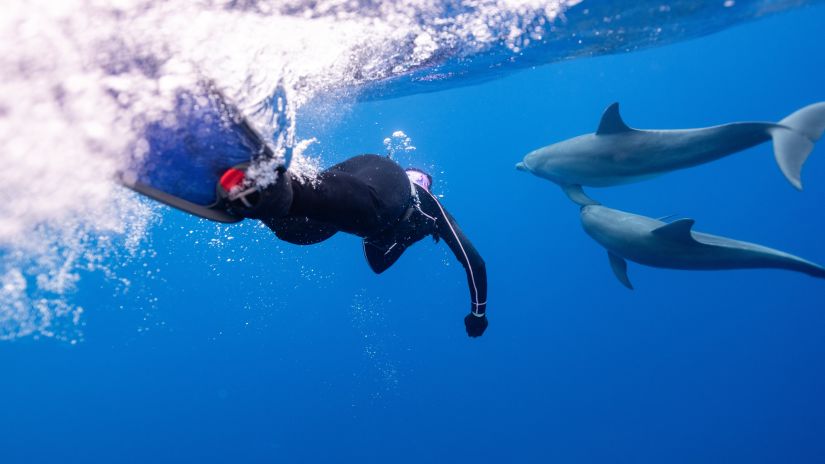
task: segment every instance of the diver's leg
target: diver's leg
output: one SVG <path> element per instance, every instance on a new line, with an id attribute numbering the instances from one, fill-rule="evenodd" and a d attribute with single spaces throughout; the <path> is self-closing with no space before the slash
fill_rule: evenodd
<path id="1" fill-rule="evenodd" d="M 234 214 L 244 217 L 260 219 L 281 217 L 287 215 L 293 200 L 292 182 L 291 175 L 282 167 L 278 167 L 276 181 L 263 188 L 258 187 L 253 180 L 248 178 L 246 174 L 248 163 L 232 167 L 224 173 L 219 181 L 218 190 L 219 197 L 223 198 L 229 211 Z"/>
<path id="2" fill-rule="evenodd" d="M 373 197 L 377 199 L 377 204 L 372 205 L 380 223 L 394 223 L 400 216 L 404 214 L 411 203 L 411 199 L 413 194 L 410 182 L 404 170 L 396 162 L 384 156 L 366 154 L 353 157 L 332 167 L 323 174 L 328 175 L 348 175 L 357 182 L 367 186 Z"/>
<path id="3" fill-rule="evenodd" d="M 257 189 L 251 181 L 246 178 L 244 165 L 230 170 L 221 178 L 219 190 L 228 201 L 230 212 L 246 217 L 261 219 L 274 225 L 279 224 L 278 218 L 297 217 L 325 225 L 325 235 L 334 229 L 362 236 L 374 235 L 395 224 L 410 205 L 412 196 L 410 183 L 403 169 L 390 159 L 375 155 L 361 155 L 342 162 L 321 173 L 316 179 L 304 182 L 293 178 L 289 173 L 281 168 L 276 182 L 261 190 Z M 284 229 L 283 234 L 293 236 Z M 290 230 L 295 225 L 290 223 Z"/>
<path id="4" fill-rule="evenodd" d="M 320 174 L 315 182 L 307 183 L 293 182 L 293 201 L 289 215 L 305 217 L 334 226 L 340 230 L 364 237 L 375 235 L 395 225 L 412 203 L 412 188 L 406 174 L 397 163 L 385 157 L 374 155 L 361 155 L 349 159 L 330 168 Z"/>
<path id="5" fill-rule="evenodd" d="M 359 179 L 372 188 L 387 204 L 398 203 L 406 203 L 411 194 L 410 184 L 405 171 L 399 164 L 385 156 L 367 154 L 353 157 L 329 168 L 326 172 L 346 172 Z"/>
<path id="6" fill-rule="evenodd" d="M 337 233 L 338 229 L 328 224 L 313 220 L 306 217 L 294 216 L 285 216 L 287 217 L 262 219 L 262 222 L 274 232 L 279 239 L 293 244 L 302 245 L 309 245 L 319 243 L 331 237 Z"/>
<path id="7" fill-rule="evenodd" d="M 314 182 L 293 182 L 293 201 L 289 212 L 290 216 L 306 217 L 314 221 L 332 225 L 339 230 L 359 235 L 375 230 L 380 230 L 383 226 L 382 209 L 382 200 L 371 187 L 358 177 L 346 172 L 328 170 L 320 174 Z"/>

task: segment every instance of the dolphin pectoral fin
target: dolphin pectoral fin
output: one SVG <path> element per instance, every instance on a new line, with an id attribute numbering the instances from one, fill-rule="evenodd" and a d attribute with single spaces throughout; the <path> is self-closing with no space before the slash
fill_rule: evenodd
<path id="1" fill-rule="evenodd" d="M 628 289 L 633 290 L 634 288 L 627 275 L 627 264 L 626 260 L 608 251 L 608 256 L 610 264 L 614 274 L 621 283 Z"/>
<path id="2" fill-rule="evenodd" d="M 682 242 L 696 242 L 692 235 L 691 230 L 695 222 L 693 219 L 681 219 L 662 226 L 656 229 L 652 230 L 652 234 L 672 240 Z"/>
<path id="3" fill-rule="evenodd" d="M 617 101 L 606 108 L 601 119 L 600 124 L 595 135 L 613 134 L 632 131 L 633 129 L 626 125 L 627 124 L 623 121 L 619 112 L 619 105 Z"/>
<path id="4" fill-rule="evenodd" d="M 594 200 L 587 195 L 583 190 L 582 186 L 578 184 L 571 185 L 567 184 L 565 185 L 560 185 L 564 192 L 569 198 L 572 201 L 580 206 L 595 205 L 600 205 L 600 203 Z"/>

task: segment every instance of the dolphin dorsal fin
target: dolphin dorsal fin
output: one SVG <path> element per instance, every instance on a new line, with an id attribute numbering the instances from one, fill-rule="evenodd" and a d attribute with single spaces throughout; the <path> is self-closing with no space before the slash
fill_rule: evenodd
<path id="1" fill-rule="evenodd" d="M 619 112 L 619 103 L 616 102 L 607 107 L 603 114 L 598 128 L 596 132 L 597 135 L 612 134 L 631 131 L 634 130 L 624 123 Z"/>
<path id="2" fill-rule="evenodd" d="M 614 274 L 621 283 L 628 289 L 633 290 L 633 286 L 629 279 L 627 275 L 627 262 L 622 258 L 608 251 L 608 256 L 610 264 Z"/>
<path id="3" fill-rule="evenodd" d="M 695 241 L 691 233 L 691 229 L 696 222 L 692 219 L 681 219 L 662 226 L 653 230 L 652 233 L 658 236 L 668 238 L 672 240 L 683 241 L 688 241 L 692 242 Z"/>

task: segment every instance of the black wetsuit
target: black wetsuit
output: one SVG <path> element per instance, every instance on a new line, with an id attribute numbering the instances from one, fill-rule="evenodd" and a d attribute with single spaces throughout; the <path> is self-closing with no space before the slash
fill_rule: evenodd
<path id="1" fill-rule="evenodd" d="M 482 323 L 471 318 L 483 319 L 484 328 L 487 322 L 485 317 L 487 285 L 485 263 L 475 248 L 465 236 L 453 218 L 430 192 L 409 180 L 406 173 L 398 164 L 386 157 L 375 155 L 361 155 L 349 159 L 322 172 L 313 180 L 302 182 L 287 172 L 271 187 L 264 190 L 259 205 L 251 216 L 260 219 L 282 240 L 301 245 L 317 243 L 329 238 L 339 231 L 350 233 L 362 237 L 365 256 L 374 273 L 381 273 L 391 266 L 409 246 L 427 236 L 444 240 L 465 269 L 471 297 L 471 313 L 465 321 L 469 334 L 476 336 L 482 334 L 483 328 L 475 335 L 471 334 L 470 325 Z"/>

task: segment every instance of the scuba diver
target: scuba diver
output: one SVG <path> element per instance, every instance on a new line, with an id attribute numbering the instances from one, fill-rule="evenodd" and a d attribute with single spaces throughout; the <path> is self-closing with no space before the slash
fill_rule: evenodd
<path id="1" fill-rule="evenodd" d="M 486 306 L 487 281 L 485 263 L 475 248 L 465 236 L 452 217 L 429 190 L 433 180 L 430 175 L 418 169 L 405 169 L 387 157 L 367 154 L 353 157 L 331 167 L 309 180 L 302 180 L 282 167 L 277 168 L 277 180 L 261 189 L 247 173 L 248 163 L 240 164 L 224 172 L 219 181 L 218 195 L 230 214 L 260 220 L 281 239 L 294 244 L 307 245 L 322 242 L 340 231 L 363 237 L 363 251 L 370 267 L 377 274 L 384 272 L 398 259 L 407 247 L 429 235 L 436 240 L 444 240 L 466 271 L 471 300 L 471 312 L 463 319 L 469 337 L 480 337 L 487 327 Z"/>

